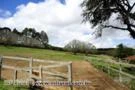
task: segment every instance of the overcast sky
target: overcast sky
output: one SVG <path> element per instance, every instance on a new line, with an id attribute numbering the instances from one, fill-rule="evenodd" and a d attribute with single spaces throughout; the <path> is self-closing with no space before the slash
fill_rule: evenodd
<path id="1" fill-rule="evenodd" d="M 122 43 L 129 46 L 135 47 L 135 40 L 134 40 L 130 37 L 128 32 L 127 32 L 112 30 L 114 32 L 110 32 L 110 30 L 105 30 L 107 31 L 105 32 L 103 32 L 103 37 L 96 39 L 95 39 L 93 34 L 92 34 L 94 31 L 94 29 L 92 29 L 90 24 L 86 23 L 87 24 L 82 23 L 82 18 L 81 13 L 82 15 L 82 10 L 80 6 L 80 2 L 81 4 L 82 0 L 0 0 L 0 26 L 3 27 L 10 27 L 11 29 L 16 28 L 21 31 L 22 30 L 26 27 L 34 28 L 38 31 L 44 30 L 48 34 L 49 38 L 49 43 L 52 45 L 58 46 L 62 47 L 70 41 L 74 39 L 77 39 L 82 41 L 86 41 L 92 43 L 97 47 L 99 48 L 103 47 L 102 48 L 114 47 L 119 44 Z M 112 20 L 114 19 L 110 20 L 114 23 L 116 23 L 116 22 Z"/>

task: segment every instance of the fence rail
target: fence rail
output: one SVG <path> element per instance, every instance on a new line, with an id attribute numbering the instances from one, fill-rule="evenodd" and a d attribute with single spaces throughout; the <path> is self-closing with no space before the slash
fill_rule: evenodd
<path id="1" fill-rule="evenodd" d="M 29 58 L 20 57 L 8 56 L 2 56 L 2 58 L 7 59 L 19 60 L 26 61 L 30 61 L 30 59 L 32 59 L 32 58 Z M 33 63 L 34 62 L 49 63 L 59 63 L 57 64 L 62 63 L 67 63 L 67 62 L 57 61 L 47 60 L 39 59 L 35 59 L 33 58 Z M 68 63 L 72 63 L 70 62 L 68 62 Z"/>
<path id="2" fill-rule="evenodd" d="M 133 68 L 135 68 L 135 65 L 133 64 L 124 63 L 119 60 L 119 62 L 118 62 L 111 60 L 100 60 L 96 59 L 84 58 L 96 67 L 104 72 L 105 72 L 109 75 L 116 81 L 123 83 L 129 86 L 130 90 L 135 90 L 135 76 L 124 71 L 123 70 L 122 66 L 123 68 L 123 66 Z M 117 68 L 112 67 L 113 65 L 117 65 Z M 123 80 L 128 79 L 130 80 L 126 80 L 126 82 Z M 117 78 L 117 80 L 114 79 Z"/>
<path id="3" fill-rule="evenodd" d="M 0 56 L 0 79 L 2 79 L 2 68 L 10 69 L 14 70 L 13 80 L 16 80 L 18 76 L 18 71 L 22 71 L 27 72 L 29 73 L 29 77 L 27 78 L 31 79 L 33 77 L 32 72 L 36 72 L 39 73 L 39 74 L 38 78 L 36 75 L 36 78 L 41 80 L 49 78 L 53 78 L 58 80 L 58 79 L 62 78 L 60 79 L 65 79 L 69 81 L 70 82 L 72 82 L 72 62 L 65 62 L 57 61 L 45 60 L 30 58 L 17 57 L 9 56 Z M 27 61 L 29 63 L 29 67 L 17 67 L 4 64 L 3 61 L 7 60 L 5 59 L 18 60 Z M 67 68 L 67 73 L 65 73 L 55 70 L 56 71 L 52 70 L 48 70 L 51 68 L 64 67 L 62 66 L 66 66 Z M 34 67 L 33 66 L 33 62 L 40 63 L 50 63 L 50 65 L 46 65 L 46 66 L 41 65 Z M 43 78 L 43 74 L 47 74 L 50 75 L 50 76 Z M 71 86 L 70 85 L 69 90 L 73 90 L 73 87 Z"/>

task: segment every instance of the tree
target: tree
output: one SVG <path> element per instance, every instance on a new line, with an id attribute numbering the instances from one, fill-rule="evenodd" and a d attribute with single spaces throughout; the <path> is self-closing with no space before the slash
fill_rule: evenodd
<path id="1" fill-rule="evenodd" d="M 40 37 L 40 41 L 44 44 L 45 47 L 48 43 L 49 42 L 48 37 L 46 33 L 47 32 L 41 31 Z"/>
<path id="2" fill-rule="evenodd" d="M 24 36 L 28 36 L 29 29 L 27 28 L 25 28 L 22 32 L 23 37 Z"/>
<path id="3" fill-rule="evenodd" d="M 2 27 L 4 28 L 0 28 L 6 31 L 4 32 L 11 32 L 11 29 L 7 27 Z"/>
<path id="4" fill-rule="evenodd" d="M 79 50 L 80 41 L 78 40 L 73 40 L 67 44 L 64 48 L 69 51 L 73 52 L 74 55 L 78 54 L 76 53 L 80 51 Z"/>
<path id="5" fill-rule="evenodd" d="M 119 44 L 117 47 L 116 52 L 116 57 L 120 58 L 124 58 L 134 54 L 133 49 L 125 46 L 123 44 Z"/>
<path id="6" fill-rule="evenodd" d="M 125 57 L 124 56 L 124 52 L 122 51 L 124 51 L 124 47 L 123 44 L 119 44 L 117 47 L 116 53 L 116 57 L 121 58 Z"/>
<path id="7" fill-rule="evenodd" d="M 90 21 L 88 22 L 92 23 L 93 27 L 98 26 L 100 29 L 97 30 L 97 35 L 100 36 L 102 35 L 102 30 L 104 30 L 106 28 L 111 28 L 127 31 L 129 31 L 130 35 L 135 39 L 135 10 L 133 10 L 135 5 L 135 1 L 134 3 L 129 2 L 132 0 L 84 0 L 82 4 L 81 5 L 83 8 L 83 14 L 82 14 L 84 18 L 85 23 L 86 21 Z M 109 20 L 113 14 L 117 15 L 115 19 L 120 21 L 122 25 L 118 26 L 113 25 L 112 23 L 108 23 Z"/>
<path id="8" fill-rule="evenodd" d="M 66 50 L 69 51 L 73 52 L 74 54 L 79 53 L 85 53 L 86 55 L 93 49 L 95 49 L 95 46 L 90 43 L 83 42 L 78 40 L 72 40 L 72 41 L 68 43 L 65 47 Z"/>
<path id="9" fill-rule="evenodd" d="M 10 44 L 11 44 L 11 29 L 7 27 L 2 27 L 4 28 L 0 28 L 1 32 L 1 39 L 3 40 L 1 40 L 5 45 Z"/>
<path id="10" fill-rule="evenodd" d="M 22 35 L 21 31 L 20 33 L 15 27 L 12 32 L 18 35 Z"/>
<path id="11" fill-rule="evenodd" d="M 34 39 L 34 38 L 38 40 L 46 47 L 48 44 L 49 40 L 46 32 L 42 31 L 40 33 L 38 32 L 33 28 L 25 28 L 22 32 L 23 35 L 32 39 Z M 27 43 L 27 39 L 26 37 L 26 41 Z"/>
<path id="12" fill-rule="evenodd" d="M 84 47 L 84 52 L 87 56 L 89 52 L 90 53 L 91 52 L 92 54 L 93 50 L 94 52 L 96 48 L 93 44 L 89 43 L 85 43 L 85 41 L 83 45 Z"/>
<path id="13" fill-rule="evenodd" d="M 35 34 L 35 39 L 40 40 L 40 34 L 41 33 L 37 32 Z"/>
<path id="14" fill-rule="evenodd" d="M 33 38 L 37 36 L 34 35 L 36 34 L 36 30 L 33 28 L 25 28 L 22 32 L 23 35 L 27 37 Z"/>

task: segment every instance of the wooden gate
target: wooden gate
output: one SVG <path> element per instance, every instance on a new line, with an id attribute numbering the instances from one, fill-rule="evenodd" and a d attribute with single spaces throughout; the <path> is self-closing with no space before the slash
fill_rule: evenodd
<path id="1" fill-rule="evenodd" d="M 30 58 L 17 57 L 9 56 L 0 56 L 0 79 L 2 79 L 2 70 L 3 68 L 8 69 L 10 69 L 14 71 L 13 75 L 13 79 L 14 81 L 17 80 L 18 76 L 18 71 L 28 72 L 28 76 L 27 79 L 36 78 L 37 80 L 41 80 L 41 81 L 50 77 L 47 77 L 49 76 L 43 77 L 44 74 L 47 74 L 53 76 L 52 78 L 56 79 L 57 80 L 61 79 L 59 78 L 63 79 L 63 78 L 67 80 L 68 82 L 72 82 L 72 62 L 67 62 L 57 61 L 45 60 Z M 29 65 L 26 67 L 17 67 L 9 65 L 4 64 L 3 61 L 8 60 L 6 59 L 11 59 L 15 61 L 16 59 L 16 61 L 20 60 L 18 61 L 23 61 L 28 62 Z M 56 71 L 58 70 L 49 71 L 49 69 L 53 68 L 62 67 L 65 66 L 67 68 L 67 72 L 66 73 L 60 72 Z M 33 66 L 33 63 L 51 63 L 48 65 L 43 65 Z M 38 76 L 34 76 L 33 73 L 34 72 L 38 73 Z M 70 84 L 69 90 L 73 90 L 72 84 L 71 86 Z"/>

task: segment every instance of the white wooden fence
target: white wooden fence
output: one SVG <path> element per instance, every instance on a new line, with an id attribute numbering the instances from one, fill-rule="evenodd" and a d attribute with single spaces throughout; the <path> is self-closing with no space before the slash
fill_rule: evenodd
<path id="1" fill-rule="evenodd" d="M 61 78 L 61 79 L 65 78 L 65 79 L 69 81 L 67 82 L 72 82 L 72 62 L 67 62 L 57 61 L 45 60 L 30 58 L 17 57 L 9 56 L 0 56 L 0 79 L 2 79 L 2 68 L 10 69 L 14 70 L 13 80 L 16 80 L 18 76 L 18 71 L 22 71 L 30 73 L 29 74 L 28 80 L 29 79 L 31 79 L 33 77 L 32 72 L 36 72 L 39 73 L 39 76 L 35 78 L 39 80 L 43 80 L 47 78 L 49 77 L 47 77 L 43 78 L 43 74 L 47 74 L 55 77 L 51 77 L 57 79 Z M 18 67 L 6 65 L 2 62 L 7 59 L 18 60 L 23 61 L 27 61 L 29 63 L 29 67 L 18 68 Z M 59 73 L 57 70 L 53 71 L 49 71 L 50 68 L 54 68 L 61 67 L 63 66 L 66 66 L 68 71 L 69 72 L 63 73 L 59 71 Z M 50 65 L 45 65 L 47 66 L 40 65 L 37 67 L 38 66 L 34 67 L 33 66 L 33 62 L 42 63 L 50 63 Z M 73 90 L 73 87 L 71 86 L 70 85 L 69 90 Z M 60 76 L 58 77 L 55 76 Z"/>
<path id="2" fill-rule="evenodd" d="M 118 76 L 117 80 L 114 80 L 122 83 L 124 83 L 124 81 L 125 77 L 130 78 L 131 80 L 135 80 L 135 76 L 124 71 L 122 69 L 123 66 L 128 67 L 135 68 L 135 65 L 134 64 L 130 64 L 122 62 L 121 61 L 120 59 L 119 62 L 117 62 L 113 60 L 103 60 L 93 59 L 93 60 L 89 58 L 84 58 L 88 61 L 92 63 L 90 64 L 92 64 L 99 69 L 103 70 L 104 72 L 104 68 L 107 72 L 109 76 L 110 75 L 111 77 L 111 72 L 116 72 L 114 73 L 119 75 Z M 118 65 L 118 69 L 112 68 L 111 66 L 114 65 Z M 101 62 L 105 63 L 104 64 L 100 66 L 99 66 L 95 64 L 99 63 Z M 135 85 L 133 85 L 132 86 L 135 90 Z M 130 84 L 129 87 L 131 87 Z M 124 77 L 122 76 L 126 76 Z"/>

